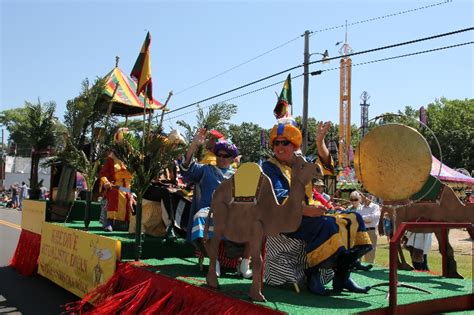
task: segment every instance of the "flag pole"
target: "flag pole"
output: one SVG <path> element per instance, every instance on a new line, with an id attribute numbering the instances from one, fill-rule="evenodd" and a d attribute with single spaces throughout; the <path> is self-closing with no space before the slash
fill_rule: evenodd
<path id="1" fill-rule="evenodd" d="M 141 257 L 142 251 L 142 211 L 142 197 L 141 193 L 137 192 L 138 193 L 136 203 L 136 215 L 135 238 L 135 261 L 139 261 Z M 148 134 L 146 130 L 146 111 L 147 97 L 145 92 L 144 95 L 144 100 L 143 105 L 144 103 L 143 126 L 143 138 L 141 154 L 145 154 L 146 137 L 148 137 Z"/>
<path id="2" fill-rule="evenodd" d="M 103 144 L 105 141 L 105 136 L 106 136 L 110 118 L 111 112 L 112 110 L 113 100 L 116 94 L 117 90 L 119 86 L 118 82 L 117 82 L 111 97 L 109 101 L 106 119 L 104 128 L 105 130 L 104 134 L 102 138 L 100 138 L 100 144 Z M 118 66 L 120 58 L 119 56 L 115 56 L 116 60 L 115 68 L 118 68 Z"/>

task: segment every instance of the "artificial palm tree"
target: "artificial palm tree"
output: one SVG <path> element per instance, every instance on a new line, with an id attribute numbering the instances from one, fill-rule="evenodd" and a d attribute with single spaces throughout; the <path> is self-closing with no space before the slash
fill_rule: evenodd
<path id="1" fill-rule="evenodd" d="M 82 174 L 87 185 L 86 194 L 86 204 L 84 218 L 84 224 L 86 229 L 88 229 L 90 222 L 90 213 L 92 197 L 92 190 L 98 178 L 99 159 L 107 149 L 104 145 L 98 148 L 100 152 L 95 152 L 90 156 L 94 155 L 97 159 L 89 158 L 87 157 L 83 150 L 79 150 L 71 141 L 70 137 L 66 137 L 66 145 L 64 149 L 56 155 L 49 159 L 44 165 L 50 166 L 59 162 L 59 163 L 76 170 Z"/>
<path id="2" fill-rule="evenodd" d="M 143 197 L 150 185 L 151 181 L 159 177 L 160 173 L 169 167 L 174 165 L 174 160 L 184 153 L 184 148 L 178 144 L 172 143 L 165 137 L 161 134 L 161 130 L 156 130 L 140 135 L 126 134 L 123 141 L 113 144 L 112 149 L 117 157 L 123 162 L 129 171 L 133 174 L 132 185 L 132 190 L 136 195 L 136 220 L 137 224 L 136 233 L 136 249 L 135 258 L 138 262 L 141 256 L 141 231 L 142 205 Z"/>

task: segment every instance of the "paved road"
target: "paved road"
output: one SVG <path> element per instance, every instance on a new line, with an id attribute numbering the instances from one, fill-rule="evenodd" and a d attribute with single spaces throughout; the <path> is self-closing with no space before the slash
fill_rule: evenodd
<path id="1" fill-rule="evenodd" d="M 7 314 L 11 315 L 22 314 L 61 314 L 61 305 L 78 300 L 76 296 L 63 289 L 42 276 L 38 275 L 30 277 L 25 277 L 20 275 L 13 269 L 8 266 L 9 261 L 13 255 L 20 235 L 21 212 L 11 209 L 0 207 L 0 314 Z"/>

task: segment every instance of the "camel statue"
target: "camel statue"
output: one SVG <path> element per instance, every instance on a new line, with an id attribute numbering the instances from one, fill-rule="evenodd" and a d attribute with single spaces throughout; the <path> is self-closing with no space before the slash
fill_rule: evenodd
<path id="1" fill-rule="evenodd" d="M 207 283 L 210 287 L 217 288 L 218 284 L 215 268 L 219 242 L 224 237 L 229 240 L 239 243 L 250 243 L 250 252 L 252 259 L 253 278 L 249 296 L 253 301 L 266 301 L 261 292 L 262 278 L 262 259 L 261 254 L 262 244 L 265 236 L 272 236 L 284 232 L 292 232 L 297 230 L 302 220 L 302 203 L 305 197 L 305 187 L 313 177 L 322 177 L 322 171 L 317 164 L 306 162 L 302 156 L 295 155 L 292 162 L 292 178 L 289 197 L 283 205 L 278 204 L 271 181 L 262 171 L 259 165 L 255 163 L 246 163 L 241 166 L 233 177 L 222 182 L 214 193 L 209 216 L 213 218 L 214 228 L 214 235 L 212 239 L 208 240 L 206 246 L 210 261 L 209 269 L 206 279 Z M 248 173 L 252 179 L 247 178 L 240 182 L 238 181 L 240 174 Z M 250 197 L 247 189 L 253 185 L 256 189 Z M 239 196 L 238 191 L 244 190 L 244 194 Z"/>
<path id="2" fill-rule="evenodd" d="M 424 199 L 393 210 L 393 208 L 385 207 L 382 209 L 381 222 L 379 222 L 379 231 L 381 231 L 383 217 L 383 213 L 387 210 L 393 219 L 395 230 L 403 222 L 424 222 L 428 221 L 437 222 L 470 223 L 474 223 L 474 203 L 463 204 L 454 193 L 453 189 L 431 176 L 425 187 L 433 187 L 435 197 L 430 200 Z M 449 243 L 449 237 L 446 248 L 448 278 L 463 278 L 457 271 L 457 264 L 454 258 L 453 248 Z M 442 234 L 441 229 L 431 229 L 426 228 L 422 229 L 410 229 L 410 231 L 423 233 L 434 232 L 440 245 L 442 241 Z M 413 269 L 405 260 L 400 246 L 398 252 L 400 257 L 399 266 L 400 269 Z M 474 233 L 474 229 L 472 228 L 467 230 L 473 239 Z M 443 254 L 440 247 L 440 253 Z M 406 204 L 409 202 L 401 202 Z"/>

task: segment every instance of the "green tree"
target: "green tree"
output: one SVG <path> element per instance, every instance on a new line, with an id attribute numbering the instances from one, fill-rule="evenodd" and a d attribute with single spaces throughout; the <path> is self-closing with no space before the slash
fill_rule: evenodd
<path id="1" fill-rule="evenodd" d="M 239 151 L 242 156 L 241 162 L 257 162 L 263 157 L 268 157 L 270 153 L 267 147 L 266 148 L 266 143 L 262 143 L 262 140 L 268 141 L 269 131 L 261 128 L 258 124 L 244 122 L 240 125 L 231 124 L 229 127 L 229 134 L 232 140 L 236 145 L 239 149 Z M 264 134 L 264 138 L 262 138 L 262 131 Z"/>
<path id="2" fill-rule="evenodd" d="M 0 123 L 4 125 L 9 133 L 9 137 L 8 141 L 16 147 L 17 151 L 17 155 L 24 156 L 31 156 L 31 148 L 28 144 L 24 142 L 23 135 L 19 130 L 20 127 L 24 125 L 24 124 L 27 119 L 26 110 L 25 106 L 21 108 L 16 108 L 2 111 L 0 117 Z"/>
<path id="3" fill-rule="evenodd" d="M 309 116 L 308 121 L 308 129 L 307 150 L 307 155 L 309 156 L 316 155 L 316 150 L 315 139 L 317 127 L 317 123 L 318 123 L 315 118 Z M 301 131 L 302 133 L 303 138 L 304 136 L 304 131 L 302 121 L 302 116 L 298 116 L 294 118 L 296 122 L 298 127 Z"/>
<path id="4" fill-rule="evenodd" d="M 443 97 L 428 105 L 427 108 L 427 125 L 435 134 L 440 144 L 443 156 L 443 163 L 454 168 L 464 168 L 471 171 L 474 169 L 474 99 L 454 100 L 449 100 Z M 438 148 L 435 140 L 431 137 L 426 137 L 433 153 L 437 152 Z"/>
<path id="5" fill-rule="evenodd" d="M 25 102 L 25 114 L 26 119 L 21 121 L 10 136 L 20 139 L 30 147 L 31 147 L 31 151 L 30 196 L 31 199 L 38 199 L 40 194 L 40 183 L 38 181 L 38 172 L 39 162 L 41 157 L 49 154 L 56 145 L 58 137 L 57 136 L 57 129 L 58 121 L 54 114 L 56 106 L 55 102 L 51 101 L 43 104 L 39 101 L 36 103 Z"/>

